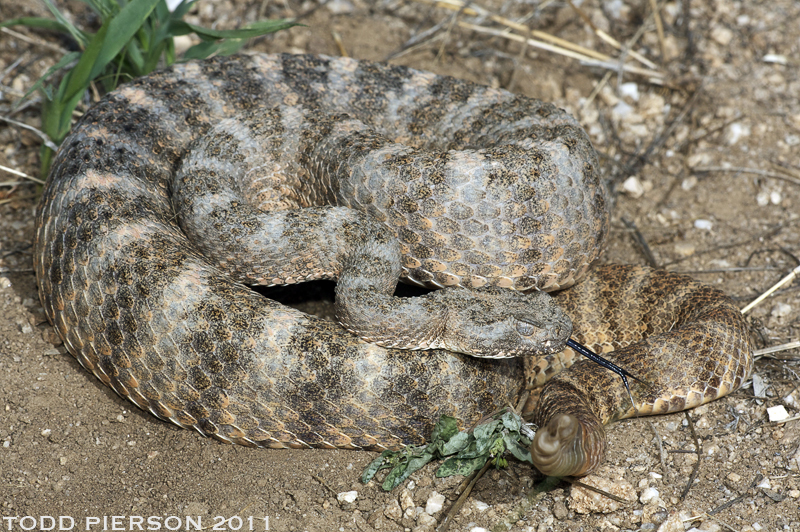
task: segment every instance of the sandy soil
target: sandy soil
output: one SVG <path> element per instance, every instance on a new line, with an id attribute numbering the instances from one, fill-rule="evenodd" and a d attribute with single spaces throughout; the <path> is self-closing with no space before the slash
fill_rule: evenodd
<path id="1" fill-rule="evenodd" d="M 577 115 L 592 135 L 617 198 L 607 261 L 646 263 L 631 227 L 637 228 L 659 266 L 693 275 L 730 293 L 743 306 L 798 265 L 800 250 L 800 68 L 800 4 L 791 0 L 761 2 L 725 0 L 665 3 L 662 13 L 665 35 L 663 50 L 649 16 L 649 1 L 584 1 L 582 10 L 594 24 L 624 43 L 645 27 L 633 49 L 653 61 L 665 75 L 663 85 L 650 83 L 647 76 L 612 73 L 530 47 L 467 30 L 449 21 L 450 13 L 418 2 L 334 0 L 321 7 L 317 2 L 201 2 L 191 20 L 229 28 L 258 17 L 300 16 L 306 25 L 252 43 L 251 50 L 340 53 L 333 36 L 338 34 L 348 55 L 391 61 L 497 86 L 554 101 Z M 164 530 L 200 516 L 205 527 L 233 517 L 218 529 L 264 530 L 267 517 L 269 530 L 432 530 L 455 499 L 460 479 L 434 479 L 432 467 L 418 472 L 407 486 L 386 494 L 374 483 L 360 484 L 359 475 L 375 455 L 367 452 L 255 450 L 224 445 L 162 422 L 128 404 L 84 371 L 54 338 L 42 315 L 30 266 L 36 187 L 26 183 L 0 187 L 0 509 L 4 531 L 49 525 L 41 516 L 72 517 L 75 530 L 113 529 L 111 516 L 121 516 L 119 530 L 136 529 L 129 516 L 152 517 Z M 690 412 L 700 446 L 698 453 L 685 414 L 619 422 L 608 429 L 611 450 L 598 479 L 635 499 L 614 511 L 605 499 L 583 505 L 575 489 L 563 484 L 537 495 L 533 489 L 542 481 L 530 466 L 518 463 L 483 476 L 450 530 L 578 531 L 583 530 L 789 530 L 800 531 L 800 423 L 770 423 L 765 409 L 781 405 L 794 417 L 800 408 L 797 349 L 757 361 L 756 374 L 767 387 L 759 399 L 751 384 L 727 398 Z M 20 30 L 27 38 L 0 32 L 0 114 L 33 126 L 40 125 L 38 102 L 12 113 L 12 105 L 70 44 L 51 34 Z M 480 4 L 492 11 L 604 53 L 615 54 L 565 2 L 491 2 Z M 747 315 L 759 346 L 782 344 L 799 337 L 800 282 L 788 285 Z M 0 164 L 38 176 L 38 139 L 31 131 L 0 123 Z M 7 0 L 0 7 L 0 19 L 47 13 L 43 6 L 24 0 Z M 95 24 L 78 3 L 66 8 L 80 24 Z M 439 23 L 441 29 L 398 56 L 403 47 Z M 439 493 L 445 497 L 444 511 L 424 511 Z M 357 492 L 353 502 L 339 501 L 338 494 Z M 602 81 L 597 97 L 586 100 Z M 463 16 L 458 20 L 489 24 Z"/>

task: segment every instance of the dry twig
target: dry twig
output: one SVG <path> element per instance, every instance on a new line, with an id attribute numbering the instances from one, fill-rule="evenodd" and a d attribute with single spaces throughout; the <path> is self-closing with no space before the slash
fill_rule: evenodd
<path id="1" fill-rule="evenodd" d="M 38 178 L 36 178 L 25 173 L 2 165 L 0 165 L 0 170 L 22 177 L 30 181 L 43 185 L 44 181 Z M 16 186 L 23 183 L 19 182 L 6 182 L 4 183 L 0 182 L 0 186 Z"/>
<path id="2" fill-rule="evenodd" d="M 684 411 L 695 445 L 695 450 L 694 452 L 697 456 L 697 460 L 694 465 L 689 480 L 680 497 L 683 501 L 688 494 L 699 472 L 700 462 L 702 461 L 703 455 L 701 442 L 697 435 L 692 419 L 688 411 Z"/>
<path id="3" fill-rule="evenodd" d="M 800 272 L 800 266 L 798 266 L 778 282 L 741 310 L 742 314 L 746 313 L 759 304 L 773 293 L 788 283 L 794 280 Z"/>

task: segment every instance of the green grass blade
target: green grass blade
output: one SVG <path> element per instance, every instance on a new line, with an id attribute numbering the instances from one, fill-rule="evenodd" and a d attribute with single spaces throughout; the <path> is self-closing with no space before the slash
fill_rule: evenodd
<path id="1" fill-rule="evenodd" d="M 49 68 L 31 87 L 23 96 L 20 101 L 26 100 L 32 93 L 40 88 L 46 80 L 47 81 L 52 75 L 52 74 L 74 61 L 78 60 L 80 53 L 78 52 L 70 52 L 62 57 L 59 62 Z M 50 99 L 52 98 L 52 91 L 45 91 L 45 95 Z"/>
<path id="2" fill-rule="evenodd" d="M 182 19 L 196 2 L 196 0 L 185 0 L 178 5 L 172 13 L 173 18 Z M 166 2 L 164 5 L 166 6 Z"/>
<path id="3" fill-rule="evenodd" d="M 197 59 L 203 59 L 208 57 L 214 53 L 219 49 L 219 43 L 214 41 L 204 41 L 191 47 L 183 54 L 182 61 L 187 61 Z"/>
<path id="4" fill-rule="evenodd" d="M 51 0 L 44 0 L 48 9 L 56 19 L 81 47 L 86 46 L 89 41 L 89 35 L 80 30 L 76 27 L 65 17 L 61 13 L 56 7 Z"/>
<path id="5" fill-rule="evenodd" d="M 90 79 L 95 79 L 102 71 L 127 44 L 140 28 L 153 10 L 158 2 L 164 0 L 136 0 L 129 3 L 109 22 L 108 33 L 108 39 L 104 39 L 103 45 L 90 72 Z"/>
<path id="6" fill-rule="evenodd" d="M 68 83 L 63 93 L 64 99 L 69 100 L 73 98 L 76 94 L 82 94 L 86 89 L 94 78 L 92 74 L 93 69 L 97 62 L 97 58 L 102 50 L 105 39 L 109 29 L 110 22 L 107 20 L 93 37 L 84 51 L 80 59 L 76 65 L 68 75 Z"/>
<path id="7" fill-rule="evenodd" d="M 221 42 L 217 54 L 223 56 L 231 55 L 238 52 L 248 41 L 245 39 L 226 39 Z"/>
<path id="8" fill-rule="evenodd" d="M 27 27 L 44 29 L 59 32 L 69 32 L 69 28 L 63 24 L 55 20 L 46 18 L 36 17 L 21 17 L 5 21 L 0 23 L 0 27 L 8 27 L 18 25 L 22 25 Z"/>
<path id="9" fill-rule="evenodd" d="M 237 39 L 246 39 L 263 35 L 292 27 L 301 25 L 301 24 L 284 20 L 266 20 L 250 24 L 243 28 L 231 30 L 215 30 L 195 25 L 181 21 L 181 24 L 204 39 L 224 39 L 228 38 Z"/>

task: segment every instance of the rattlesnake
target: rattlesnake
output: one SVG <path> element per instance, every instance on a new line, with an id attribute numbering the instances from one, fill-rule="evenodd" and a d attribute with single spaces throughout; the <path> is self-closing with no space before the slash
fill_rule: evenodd
<path id="1" fill-rule="evenodd" d="M 545 386 L 537 416 L 542 427 L 532 448 L 535 463 L 545 474 L 584 474 L 595 467 L 604 450 L 603 423 L 625 416 L 687 408 L 737 389 L 752 369 L 751 345 L 741 314 L 722 293 L 680 276 L 632 266 L 589 267 L 601 251 L 609 227 L 605 195 L 589 139 L 571 116 L 549 104 L 458 80 L 395 66 L 323 56 L 252 55 L 183 64 L 132 82 L 104 98 L 84 115 L 58 151 L 37 215 L 34 260 L 40 296 L 47 315 L 72 355 L 113 390 L 159 417 L 228 442 L 268 447 L 326 447 L 382 449 L 423 442 L 440 414 L 454 415 L 467 425 L 514 400 L 525 386 L 537 385 L 575 355 L 554 353 L 570 333 L 569 325 L 542 293 L 581 283 L 556 297 L 573 320 L 573 336 L 604 352 L 647 338 L 609 357 L 650 384 L 634 386 L 635 410 L 615 374 L 581 362 Z M 334 323 L 298 312 L 257 294 L 243 284 L 278 284 L 337 277 L 337 315 L 347 328 L 370 341 L 366 343 Z M 402 301 L 391 296 L 398 277 L 442 291 Z M 499 357 L 534 353 L 530 338 L 544 342 L 541 358 L 477 358 L 452 351 Z M 264 262 L 249 261 L 256 239 L 266 246 Z M 257 208 L 280 211 L 265 220 L 237 194 L 248 196 Z"/>

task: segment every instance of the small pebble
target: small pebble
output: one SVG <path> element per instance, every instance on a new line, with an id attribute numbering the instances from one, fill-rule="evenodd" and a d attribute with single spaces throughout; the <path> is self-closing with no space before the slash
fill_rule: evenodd
<path id="1" fill-rule="evenodd" d="M 773 63 L 786 65 L 789 62 L 787 56 L 779 54 L 766 54 L 762 57 L 762 61 L 766 63 Z"/>
<path id="2" fill-rule="evenodd" d="M 690 176 L 682 180 L 681 187 L 684 191 L 688 191 L 694 188 L 698 184 L 698 180 L 696 176 Z"/>
<path id="3" fill-rule="evenodd" d="M 641 494 L 639 499 L 642 504 L 647 504 L 648 502 L 655 501 L 659 498 L 660 494 L 658 490 L 652 487 L 647 487 L 649 488 L 644 489 Z"/>
<path id="4" fill-rule="evenodd" d="M 426 514 L 432 515 L 442 510 L 445 499 L 444 495 L 440 494 L 436 491 L 432 491 L 426 503 L 425 510 Z"/>
<path id="5" fill-rule="evenodd" d="M 633 111 L 633 108 L 628 104 L 623 101 L 619 101 L 612 109 L 612 114 L 619 119 L 623 119 Z"/>
<path id="6" fill-rule="evenodd" d="M 640 97 L 638 86 L 635 82 L 628 82 L 620 85 L 619 88 L 619 92 L 620 96 L 625 97 L 630 97 L 634 101 L 638 101 Z"/>
<path id="7" fill-rule="evenodd" d="M 420 530 L 432 530 L 438 522 L 435 520 L 437 519 L 425 512 L 421 512 L 418 516 L 416 522 Z M 414 529 L 416 532 L 417 528 Z"/>
<path id="8" fill-rule="evenodd" d="M 709 220 L 703 219 L 697 219 L 694 223 L 694 227 L 701 230 L 711 230 L 713 226 L 713 222 Z"/>
<path id="9" fill-rule="evenodd" d="M 399 496 L 399 500 L 400 506 L 404 512 L 409 509 L 414 507 L 415 505 L 410 493 L 408 489 L 403 489 Z"/>
<path id="10" fill-rule="evenodd" d="M 738 143 L 741 138 L 749 136 L 751 131 L 749 126 L 743 125 L 739 123 L 733 123 L 728 126 L 727 132 L 725 138 L 727 144 L 732 146 Z"/>
<path id="11" fill-rule="evenodd" d="M 674 248 L 677 254 L 683 257 L 688 257 L 694 254 L 696 249 L 693 243 L 687 242 L 682 241 L 675 244 Z"/>
<path id="12" fill-rule="evenodd" d="M 644 187 L 640 180 L 636 176 L 631 176 L 624 181 L 622 186 L 625 193 L 634 198 L 640 198 L 644 193 Z"/>
<path id="13" fill-rule="evenodd" d="M 710 34 L 711 39 L 717 43 L 723 46 L 728 46 L 733 38 L 734 36 L 733 31 L 721 25 L 717 25 L 711 29 Z"/>
<path id="14" fill-rule="evenodd" d="M 557 519 L 561 520 L 565 519 L 568 515 L 568 511 L 563 501 L 557 501 L 554 505 L 552 509 L 553 514 Z"/>
<path id="15" fill-rule="evenodd" d="M 728 473 L 727 477 L 731 482 L 738 483 L 742 480 L 742 477 L 736 473 L 733 472 L 729 474 Z"/>
<path id="16" fill-rule="evenodd" d="M 402 515 L 403 513 L 397 500 L 391 500 L 387 506 L 384 510 L 384 516 L 391 520 L 398 521 L 402 519 Z"/>
<path id="17" fill-rule="evenodd" d="M 358 493 L 357 491 L 350 491 L 346 492 L 342 492 L 337 494 L 337 500 L 340 502 L 349 503 L 353 503 L 357 499 Z"/>
<path id="18" fill-rule="evenodd" d="M 783 421 L 789 417 L 788 413 L 783 405 L 778 405 L 771 407 L 767 408 L 768 417 L 770 422 L 778 422 Z"/>
<path id="19" fill-rule="evenodd" d="M 768 385 L 765 381 L 761 376 L 757 374 L 753 374 L 752 378 L 753 386 L 753 390 L 755 397 L 760 398 L 766 398 L 766 390 Z"/>
<path id="20" fill-rule="evenodd" d="M 608 492 L 626 501 L 636 501 L 636 492 L 632 484 L 624 478 L 624 469 L 605 467 L 599 470 L 598 474 L 590 475 L 583 478 L 582 482 Z M 609 513 L 619 510 L 624 504 L 608 498 L 596 492 L 585 489 L 574 485 L 570 490 L 570 494 L 568 500 L 569 508 L 578 514 L 601 513 Z"/>
<path id="21" fill-rule="evenodd" d="M 669 515 L 666 520 L 662 522 L 658 529 L 657 528 L 658 532 L 684 532 L 685 529 L 682 518 L 684 517 L 681 513 L 672 511 Z"/>
<path id="22" fill-rule="evenodd" d="M 344 0 L 332 0 L 325 3 L 325 6 L 332 14 L 337 15 L 351 14 L 354 10 L 354 7 L 352 3 L 348 1 Z"/>
<path id="23" fill-rule="evenodd" d="M 474 507 L 479 511 L 482 512 L 486 510 L 490 507 L 490 505 L 481 501 L 474 501 L 473 503 Z"/>
<path id="24" fill-rule="evenodd" d="M 793 314 L 791 305 L 784 303 L 777 303 L 772 309 L 770 313 L 772 317 L 779 319 L 784 318 L 788 316 Z"/>

